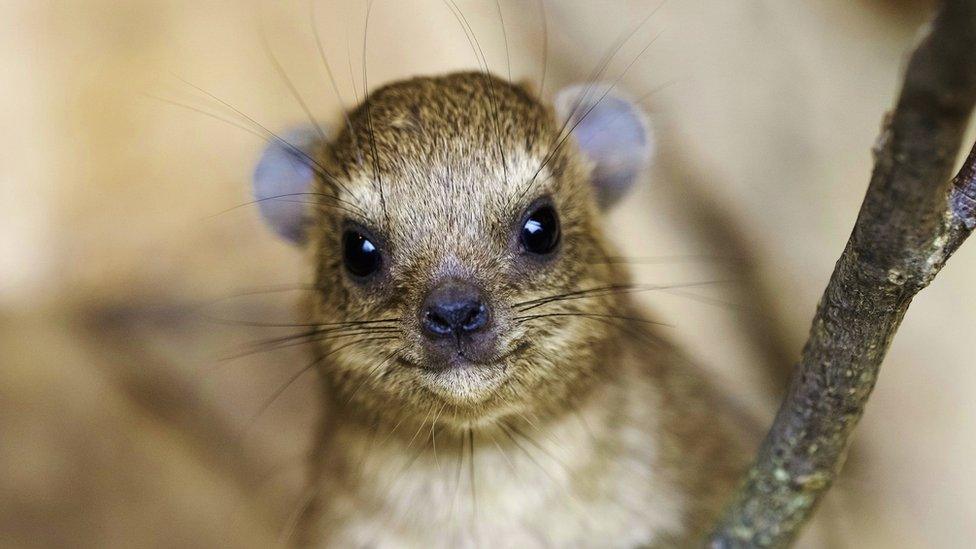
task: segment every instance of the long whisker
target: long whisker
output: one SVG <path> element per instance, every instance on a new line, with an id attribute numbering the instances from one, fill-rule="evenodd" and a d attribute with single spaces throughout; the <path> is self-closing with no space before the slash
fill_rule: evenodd
<path id="1" fill-rule="evenodd" d="M 357 327 L 351 327 L 322 330 L 312 330 L 269 340 L 253 345 L 247 351 L 221 358 L 221 362 L 234 360 L 252 355 L 259 354 L 331 339 L 335 340 L 364 335 L 390 335 L 399 334 L 400 330 L 396 328 L 376 328 L 354 331 Z"/>
<path id="2" fill-rule="evenodd" d="M 362 70 L 364 94 L 364 106 L 366 114 L 370 146 L 372 154 L 374 179 L 378 187 L 381 206 L 384 216 L 387 228 L 390 228 L 390 219 L 387 211 L 384 190 L 384 186 L 382 170 L 379 164 L 379 160 L 374 131 L 371 106 L 368 96 L 369 91 L 367 54 L 368 48 L 368 30 L 371 12 L 375 0 L 369 0 L 367 4 L 363 36 L 362 66 Z"/>
<path id="3" fill-rule="evenodd" d="M 288 547 L 299 526 L 302 517 L 318 496 L 318 485 L 314 483 L 310 483 L 300 496 L 294 511 L 289 515 L 279 536 L 277 542 L 278 547 Z"/>
<path id="4" fill-rule="evenodd" d="M 564 461 L 550 452 L 550 451 L 537 441 L 523 432 L 515 425 L 509 424 L 508 427 L 516 434 L 528 442 L 545 455 L 565 469 L 567 472 L 571 469 Z"/>
<path id="5" fill-rule="evenodd" d="M 526 182 L 523 189 L 517 196 L 517 200 L 521 201 L 532 186 L 538 176 L 559 151 L 572 131 L 602 100 L 631 67 L 646 51 L 650 45 L 644 48 L 618 77 L 614 83 L 595 104 L 590 107 L 584 116 L 580 118 L 567 133 L 566 129 L 575 117 L 578 110 L 584 103 L 600 78 L 609 67 L 610 63 L 619 51 L 665 4 L 667 0 L 663 0 L 660 4 L 645 17 L 628 33 L 619 38 L 601 60 L 587 79 L 590 83 L 584 91 L 576 100 L 571 110 L 556 136 L 554 145 L 544 157 L 533 177 Z"/>
<path id="6" fill-rule="evenodd" d="M 523 198 L 525 193 L 531 188 L 531 184 L 541 172 L 555 157 L 572 135 L 573 131 L 591 114 L 616 87 L 629 71 L 656 41 L 660 34 L 659 33 L 642 49 L 606 89 L 594 103 L 588 107 L 586 111 L 569 127 L 568 131 L 562 131 L 555 145 L 546 156 L 530 182 L 522 192 L 519 197 L 520 201 Z M 572 120 L 576 115 L 575 108 L 568 120 Z"/>
<path id="7" fill-rule="evenodd" d="M 605 314 L 574 312 L 560 312 L 558 313 L 547 313 L 523 316 L 517 316 L 512 319 L 515 321 L 522 322 L 536 319 L 558 317 L 576 317 L 613 320 L 620 320 L 656 326 L 675 327 L 671 324 L 665 323 L 634 317 Z"/>
<path id="8" fill-rule="evenodd" d="M 732 263 L 741 262 L 743 259 L 730 256 L 726 256 L 702 254 L 677 254 L 673 255 L 649 256 L 607 256 L 603 259 L 598 261 L 593 261 L 590 263 L 623 264 L 651 265 L 662 264 L 685 263 L 708 263 L 712 262 L 721 263 Z"/>
<path id="9" fill-rule="evenodd" d="M 435 463 L 439 471 L 441 470 L 440 462 L 438 456 L 436 446 L 436 426 L 437 420 L 440 415 L 446 407 L 446 403 L 444 403 L 435 415 L 431 423 L 431 428 L 430 433 L 432 445 L 432 449 Z"/>
<path id="10" fill-rule="evenodd" d="M 508 36 L 503 12 L 501 5 L 500 0 L 495 0 L 495 5 L 498 16 L 499 19 L 504 42 L 506 57 L 506 63 L 509 83 L 512 81 L 511 58 L 510 53 Z"/>
<path id="11" fill-rule="evenodd" d="M 552 302 L 572 300 L 622 293 L 653 291 L 709 285 L 721 284 L 731 282 L 726 280 L 709 280 L 665 285 L 651 284 L 614 284 L 573 291 L 520 302 L 512 306 L 524 312 Z"/>
<path id="12" fill-rule="evenodd" d="M 337 323 L 329 326 L 325 325 L 315 325 L 312 329 L 294 334 L 290 334 L 258 341 L 249 346 L 253 348 L 260 348 L 267 345 L 271 345 L 293 341 L 296 339 L 336 333 L 349 333 L 354 330 L 373 331 L 396 331 L 395 327 L 381 325 L 377 327 L 367 326 L 365 327 L 361 324 L 353 324 Z"/>
<path id="13" fill-rule="evenodd" d="M 345 40 L 347 59 L 348 72 L 351 86 L 353 91 L 356 103 L 357 105 L 361 102 L 355 77 L 355 72 L 353 68 L 352 56 L 350 42 L 350 38 L 348 30 L 348 26 L 345 26 Z"/>
<path id="14" fill-rule="evenodd" d="M 192 105 L 144 92 L 144 96 L 197 113 L 242 130 L 255 136 L 268 143 L 276 143 L 282 146 L 294 155 L 295 159 L 304 164 L 325 180 L 333 180 L 313 159 L 294 145 L 257 123 L 253 128 L 220 115 Z M 308 193 L 342 203 L 357 210 L 356 215 L 364 215 L 364 211 L 356 205 L 343 200 L 335 196 L 318 193 Z M 290 195 L 282 195 L 278 197 L 268 197 L 264 199 L 249 202 L 220 212 L 212 217 L 226 213 L 239 207 L 250 205 L 266 200 L 272 200 Z"/>
<path id="15" fill-rule="evenodd" d="M 479 512 L 478 511 L 475 468 L 475 441 L 474 430 L 469 426 L 467 429 L 467 437 L 469 441 L 470 456 L 469 465 L 470 491 L 472 503 L 473 526 L 477 540 L 478 535 L 478 528 L 477 530 Z"/>
<path id="16" fill-rule="evenodd" d="M 502 432 L 516 448 L 522 452 L 545 476 L 549 478 L 550 482 L 560 488 L 576 506 L 582 508 L 582 504 L 575 495 L 570 491 L 553 475 L 551 471 L 542 464 L 516 437 L 511 431 L 511 427 L 502 422 L 498 422 L 498 426 Z"/>
<path id="17" fill-rule="evenodd" d="M 540 98 L 545 97 L 545 90 L 548 68 L 549 39 L 548 34 L 548 19 L 546 9 L 545 0 L 538 0 L 538 3 L 541 16 L 542 30 L 542 45 L 541 64 L 542 68 L 541 73 L 539 93 Z"/>
<path id="18" fill-rule="evenodd" d="M 211 219 L 228 213 L 236 210 L 269 201 L 278 201 L 288 203 L 300 203 L 318 206 L 325 206 L 334 208 L 348 213 L 358 218 L 363 218 L 365 213 L 362 209 L 349 202 L 335 196 L 322 193 L 312 192 L 300 192 L 298 193 L 289 193 L 256 199 L 230 207 L 210 215 L 205 219 Z M 296 201 L 287 199 L 302 196 L 310 196 L 337 203 L 335 204 L 323 204 L 318 201 Z"/>
<path id="19" fill-rule="evenodd" d="M 322 355 L 311 362 L 289 377 L 286 382 L 277 389 L 266 399 L 252 416 L 248 420 L 240 438 L 243 438 L 256 422 L 279 397 L 302 376 L 313 369 L 324 361 L 328 357 L 346 348 L 367 343 L 386 340 L 391 338 L 365 338 L 360 340 L 354 341 L 338 347 Z"/>
<path id="20" fill-rule="evenodd" d="M 588 96 L 590 92 L 607 68 L 615 55 L 643 24 L 646 20 L 635 27 L 630 33 L 620 37 L 603 56 L 589 74 L 586 80 L 589 84 L 575 101 L 571 110 L 561 125 L 554 141 L 535 174 L 524 184 L 525 188 L 516 196 L 520 201 L 549 161 L 554 148 L 555 144 L 563 134 L 578 110 Z M 514 202 L 510 197 L 509 202 Z"/>
<path id="21" fill-rule="evenodd" d="M 510 458 L 505 450 L 499 443 L 497 439 L 493 434 L 491 429 L 487 429 L 483 432 L 488 436 L 504 459 L 514 475 L 518 478 L 520 476 L 516 467 L 514 463 Z"/>
<path id="22" fill-rule="evenodd" d="M 407 447 L 408 449 L 411 448 L 414 442 L 423 430 L 425 425 L 427 421 L 430 417 L 433 411 L 432 406 L 428 411 L 424 419 L 421 423 L 420 426 L 408 442 Z"/>
<path id="23" fill-rule="evenodd" d="M 347 406 L 362 388 L 373 376 L 377 372 L 384 366 L 393 360 L 402 352 L 407 349 L 407 346 L 402 346 L 390 353 L 379 363 L 368 371 L 360 383 L 349 395 L 346 399 L 345 403 Z"/>
<path id="24" fill-rule="evenodd" d="M 753 315 L 763 316 L 762 312 L 754 308 L 748 307 L 735 303 L 690 292 L 678 290 L 665 290 L 665 293 L 679 297 L 681 297 L 704 304 L 726 309 L 735 313 L 743 313 Z"/>
<path id="25" fill-rule="evenodd" d="M 329 175 L 327 171 L 317 160 L 301 149 L 276 134 L 250 116 L 214 94 L 177 75 L 173 75 L 179 80 L 217 103 L 221 106 L 255 127 L 296 156 L 305 161 L 306 165 L 310 168 L 326 182 L 339 186 L 348 193 L 348 188 L 341 182 Z"/>
<path id="26" fill-rule="evenodd" d="M 217 114 L 189 104 L 174 100 L 155 95 L 147 92 L 142 92 L 143 96 L 175 106 L 180 107 L 198 113 L 247 132 L 266 141 L 271 141 L 268 137 L 253 128 L 249 127 L 230 119 L 221 116 Z"/>
<path id="27" fill-rule="evenodd" d="M 291 328 L 310 327 L 319 328 L 332 327 L 359 326 L 381 324 L 393 324 L 400 321 L 400 318 L 372 320 L 350 321 L 327 323 L 317 323 L 313 322 L 305 323 L 282 323 L 251 321 L 234 319 L 228 319 L 203 315 L 206 319 L 214 322 L 237 326 L 254 327 L 281 328 Z"/>
<path id="28" fill-rule="evenodd" d="M 315 129 L 323 143 L 329 140 L 327 133 L 312 113 L 311 110 L 275 54 L 271 46 L 263 27 L 263 25 L 260 33 L 262 46 L 265 51 L 275 70 L 283 81 L 291 94 L 306 115 L 309 121 Z"/>
<path id="29" fill-rule="evenodd" d="M 221 106 L 252 125 L 257 128 L 293 153 L 300 156 L 310 162 L 312 166 L 316 167 L 323 172 L 319 175 L 327 176 L 325 169 L 313 158 L 296 146 L 285 140 L 273 132 L 264 125 L 257 122 L 254 118 L 247 115 L 242 111 L 214 94 L 175 74 L 174 76 L 186 85 L 209 98 L 217 103 Z"/>
<path id="30" fill-rule="evenodd" d="M 145 96 L 198 113 L 246 131 L 269 143 L 275 143 L 286 149 L 296 160 L 300 161 L 325 181 L 336 185 L 349 191 L 343 184 L 328 174 L 324 167 L 316 160 L 295 145 L 286 140 L 235 107 L 211 93 L 178 76 L 173 75 L 179 80 L 206 96 L 242 121 L 253 126 L 250 127 L 197 107 L 176 101 L 147 94 Z M 327 195 L 320 196 L 329 196 L 332 200 L 346 205 L 358 211 L 360 216 L 365 216 L 365 211 L 358 206 L 335 196 Z"/>
<path id="31" fill-rule="evenodd" d="M 501 141 L 501 133 L 499 124 L 498 103 L 488 61 L 473 29 L 462 11 L 454 0 L 444 0 L 445 4 L 461 26 L 479 64 L 483 69 L 484 80 L 489 90 L 489 99 L 493 112 L 492 120 L 498 151 L 502 164 L 505 180 L 508 181 L 508 164 L 504 148 Z"/>
<path id="32" fill-rule="evenodd" d="M 448 519 L 448 523 L 453 522 L 455 510 L 459 506 L 458 502 L 460 493 L 461 479 L 466 441 L 466 437 L 462 436 L 460 438 L 460 444 L 458 445 L 457 462 L 455 473 L 455 483 L 454 492 L 452 498 L 450 511 Z M 453 536 L 457 536 L 458 528 L 455 528 Z M 457 541 L 453 541 L 452 545 L 457 545 Z"/>
<path id="33" fill-rule="evenodd" d="M 674 78 L 656 86 L 646 93 L 636 99 L 635 103 L 643 104 L 657 94 L 675 85 L 681 81 L 677 78 Z"/>
<path id="34" fill-rule="evenodd" d="M 325 51 L 317 23 L 316 12 L 316 0 L 309 0 L 309 15 L 310 23 L 319 56 L 322 63 L 336 99 L 340 106 L 346 124 L 351 136 L 355 138 L 349 113 L 349 110 L 346 105 L 339 89 L 338 84 L 327 57 Z"/>

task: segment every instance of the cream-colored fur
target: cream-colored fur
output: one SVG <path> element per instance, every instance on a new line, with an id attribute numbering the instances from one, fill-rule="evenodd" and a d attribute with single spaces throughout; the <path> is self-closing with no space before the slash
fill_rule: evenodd
<path id="1" fill-rule="evenodd" d="M 320 483 L 322 512 L 316 526 L 327 547 L 634 547 L 652 544 L 682 531 L 683 497 L 658 453 L 660 396 L 630 356 L 619 380 L 594 394 L 575 412 L 541 424 L 526 422 L 518 435 L 495 428 L 476 429 L 470 439 L 465 431 L 432 431 L 426 423 L 415 429 L 400 427 L 402 436 L 385 437 L 386 432 L 339 426 L 321 454 L 326 461 Z"/>

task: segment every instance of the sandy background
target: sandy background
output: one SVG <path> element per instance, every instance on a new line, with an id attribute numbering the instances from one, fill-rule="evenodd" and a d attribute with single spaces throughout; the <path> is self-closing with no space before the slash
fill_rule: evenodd
<path id="1" fill-rule="evenodd" d="M 323 74 L 306 2 L 19 1 L 0 6 L 0 302 L 0 535 L 5 545 L 265 546 L 273 542 L 297 502 L 302 454 L 314 420 L 314 377 L 302 377 L 254 421 L 265 400 L 305 363 L 300 349 L 222 361 L 252 341 L 279 334 L 215 321 L 212 317 L 288 321 L 295 292 L 254 293 L 307 280 L 300 254 L 266 233 L 253 207 L 222 211 L 249 200 L 248 176 L 263 143 L 251 134 L 166 100 L 233 117 L 185 80 L 222 99 L 276 132 L 303 122 L 305 117 L 274 70 L 261 44 L 262 31 L 318 118 L 331 122 L 362 93 L 363 2 L 317 1 L 315 19 L 344 97 L 338 101 Z M 646 44 L 655 41 L 620 82 L 647 105 L 661 140 L 657 165 L 639 192 L 608 218 L 608 228 L 628 256 L 666 258 L 634 266 L 637 280 L 657 283 L 730 278 L 757 284 L 727 284 L 685 295 L 644 296 L 655 315 L 673 324 L 673 337 L 736 396 L 769 418 L 776 386 L 769 362 L 787 367 L 797 356 L 815 305 L 852 224 L 870 173 L 870 147 L 897 88 L 899 72 L 926 12 L 926 1 L 670 0 L 620 52 L 606 73 L 612 81 Z M 831 503 L 846 515 L 843 547 L 969 547 L 976 543 L 976 476 L 970 474 L 976 453 L 976 378 L 969 334 L 976 333 L 975 246 L 965 246 L 935 283 L 916 300 L 895 342 L 858 436 L 853 468 Z M 478 66 L 458 24 L 439 0 L 379 0 L 370 17 L 367 59 L 370 87 L 399 77 Z M 549 93 L 586 77 L 615 39 L 657 6 L 657 1 L 548 1 Z M 536 4 L 520 0 L 501 2 L 510 48 L 507 56 L 494 2 L 461 1 L 494 72 L 533 80 L 541 79 L 541 25 Z"/>

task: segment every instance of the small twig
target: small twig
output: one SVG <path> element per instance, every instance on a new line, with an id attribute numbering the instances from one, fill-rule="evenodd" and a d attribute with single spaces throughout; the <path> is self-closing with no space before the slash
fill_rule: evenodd
<path id="1" fill-rule="evenodd" d="M 709 547 L 785 547 L 792 541 L 840 470 L 854 428 L 862 414 L 889 345 L 913 297 L 934 279 L 940 269 L 976 226 L 976 146 L 969 155 L 958 175 L 950 182 L 949 177 L 976 99 L 976 0 L 946 0 L 927 35 L 912 56 L 897 106 L 887 119 L 875 151 L 875 169 L 856 224 L 819 305 L 800 363 L 796 366 L 787 395 L 743 485 L 708 539 Z"/>

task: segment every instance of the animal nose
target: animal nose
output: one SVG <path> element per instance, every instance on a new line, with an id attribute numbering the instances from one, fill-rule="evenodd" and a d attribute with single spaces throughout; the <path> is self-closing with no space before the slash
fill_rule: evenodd
<path id="1" fill-rule="evenodd" d="M 467 335 L 480 331 L 488 324 L 490 315 L 479 291 L 471 285 L 455 282 L 448 282 L 432 290 L 425 300 L 421 310 L 421 326 L 428 337 L 434 339 Z"/>

